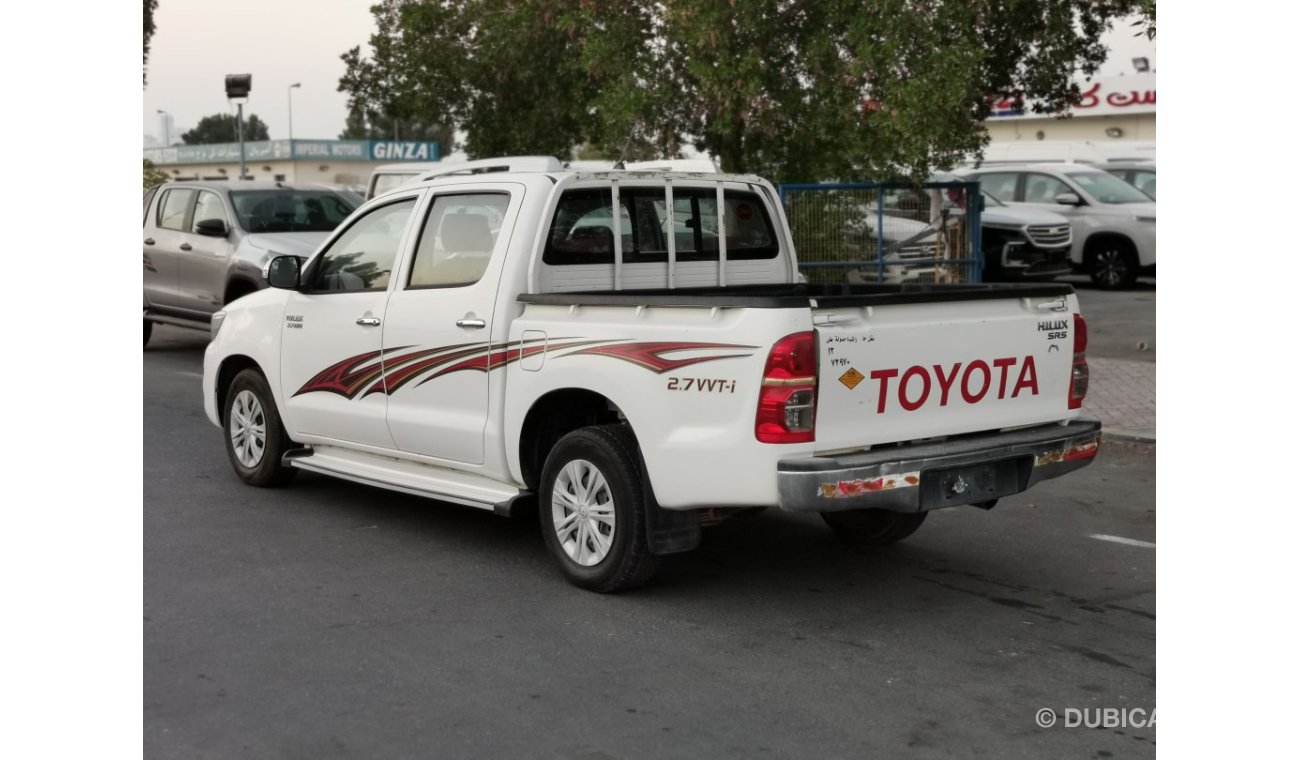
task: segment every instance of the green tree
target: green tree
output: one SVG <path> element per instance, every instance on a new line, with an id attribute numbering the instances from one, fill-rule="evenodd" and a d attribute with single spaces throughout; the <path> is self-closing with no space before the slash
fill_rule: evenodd
<path id="1" fill-rule="evenodd" d="M 550 153 L 568 157 L 574 146 L 629 158 L 677 154 L 686 143 L 715 155 L 725 170 L 758 173 L 777 181 L 922 176 L 981 149 L 988 139 L 983 124 L 996 100 L 1009 97 L 1040 113 L 1060 112 L 1080 95 L 1075 77 L 1094 73 L 1107 56 L 1100 35 L 1137 7 L 1139 0 L 775 0 L 627 0 L 618 4 L 587 0 L 383 0 L 373 8 L 378 23 L 368 59 L 356 47 L 342 56 L 348 68 L 340 83 L 352 106 L 369 113 L 422 114 L 467 131 L 466 151 L 471 157 L 509 153 Z"/>
<path id="2" fill-rule="evenodd" d="M 203 117 L 193 129 L 180 135 L 185 145 L 191 145 L 238 142 L 236 116 L 228 114 L 215 114 Z M 245 142 L 269 140 L 269 131 L 267 125 L 256 115 L 250 115 L 244 121 L 243 137 Z"/>
<path id="3" fill-rule="evenodd" d="M 169 175 L 163 170 L 158 168 L 148 159 L 143 159 L 143 188 L 145 191 L 154 186 L 169 181 Z"/>
<path id="4" fill-rule="evenodd" d="M 143 78 L 144 84 L 147 85 L 147 66 L 150 48 L 151 39 L 155 31 L 155 27 L 153 16 L 157 6 L 158 0 L 143 0 L 143 67 L 144 65 Z"/>
<path id="5" fill-rule="evenodd" d="M 397 140 L 438 141 L 444 155 L 452 150 L 453 132 L 451 128 L 438 124 L 432 120 L 415 118 L 403 120 L 380 115 L 372 119 L 361 108 L 354 108 L 349 111 L 345 124 L 345 129 L 338 135 L 341 140 Z"/>

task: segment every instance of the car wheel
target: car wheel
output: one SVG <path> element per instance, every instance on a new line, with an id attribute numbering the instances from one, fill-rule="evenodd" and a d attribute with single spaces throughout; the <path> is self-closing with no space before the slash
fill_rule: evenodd
<path id="1" fill-rule="evenodd" d="M 903 513 L 880 509 L 865 509 L 859 510 L 821 513 L 822 518 L 837 536 L 846 543 L 855 547 L 879 546 L 892 544 L 907 538 L 919 528 L 927 516 L 927 512 Z"/>
<path id="2" fill-rule="evenodd" d="M 1131 287 L 1136 280 L 1138 272 L 1138 263 L 1132 250 L 1124 243 L 1117 241 L 1106 241 L 1093 249 L 1090 255 L 1089 272 L 1093 283 L 1100 287 L 1108 289 L 1119 289 Z"/>
<path id="3" fill-rule="evenodd" d="M 144 340 L 143 344 L 146 348 L 151 338 L 153 322 L 144 319 Z"/>
<path id="4" fill-rule="evenodd" d="M 236 376 L 227 390 L 222 418 L 226 450 L 236 474 L 246 483 L 260 487 L 284 485 L 296 475 L 297 470 L 282 464 L 282 457 L 292 443 L 282 425 L 274 399 L 262 374 L 255 369 L 245 369 Z"/>
<path id="5" fill-rule="evenodd" d="M 646 539 L 646 490 L 642 481 L 640 457 L 634 436 L 624 424 L 583 428 L 563 436 L 552 449 L 543 468 L 538 509 L 544 541 L 567 580 L 577 586 L 602 593 L 615 592 L 642 585 L 652 577 L 659 559 L 649 551 Z"/>

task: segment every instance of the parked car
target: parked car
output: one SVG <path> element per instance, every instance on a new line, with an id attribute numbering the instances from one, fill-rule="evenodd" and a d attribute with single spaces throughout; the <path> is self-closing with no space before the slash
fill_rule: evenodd
<path id="1" fill-rule="evenodd" d="M 306 258 L 358 205 L 345 194 L 323 187 L 296 188 L 283 183 L 239 181 L 189 181 L 164 183 L 149 190 L 144 197 L 143 242 L 143 266 L 144 345 L 148 344 L 154 322 L 209 330 L 211 315 L 223 306 L 266 285 L 264 269 L 272 257 L 285 253 Z"/>
<path id="2" fill-rule="evenodd" d="M 1130 287 L 1139 274 L 1154 274 L 1156 261 L 1156 203 L 1151 197 L 1115 176 L 1094 165 L 1059 163 L 989 167 L 959 172 L 961 176 L 977 179 L 983 189 L 998 200 L 1016 207 L 1036 208 L 1061 214 L 1070 220 L 1073 236 L 1070 258 L 1072 267 L 1088 273 L 1096 285 L 1106 288 Z"/>
<path id="3" fill-rule="evenodd" d="M 1131 162 L 1108 162 L 1098 166 L 1106 171 L 1122 179 L 1140 190 L 1154 200 L 1156 199 L 1156 166 L 1154 162 L 1145 161 Z"/>
<path id="4" fill-rule="evenodd" d="M 980 215 L 981 247 L 984 263 L 982 277 L 984 281 L 1046 280 L 1071 272 L 1069 253 L 1073 238 L 1069 220 L 1059 213 L 1005 204 L 986 192 L 981 192 L 982 204 Z M 937 191 L 905 190 L 892 192 L 886 202 L 886 214 L 904 215 L 914 220 L 929 220 L 932 198 L 941 197 L 946 212 L 957 217 L 964 214 L 964 193 L 958 188 Z M 957 182 L 964 178 L 945 172 L 931 176 L 930 182 Z"/>
<path id="5" fill-rule="evenodd" d="M 701 526 L 761 506 L 818 514 L 845 542 L 862 547 L 895 543 L 919 529 L 930 510 L 973 504 L 980 508 L 1091 463 L 1099 450 L 1100 422 L 1085 416 L 1087 330 L 1074 290 L 1067 284 L 963 285 L 816 285 L 799 282 L 797 261 L 776 188 L 754 175 L 559 171 L 446 176 L 403 187 L 369 201 L 344 222 L 308 261 L 281 255 L 269 264 L 270 287 L 234 302 L 214 316 L 201 386 L 205 414 L 220 432 L 233 472 L 252 487 L 283 485 L 300 469 L 503 514 L 535 503 L 545 546 L 570 583 L 604 593 L 648 582 L 662 555 L 691 550 L 701 542 Z"/>

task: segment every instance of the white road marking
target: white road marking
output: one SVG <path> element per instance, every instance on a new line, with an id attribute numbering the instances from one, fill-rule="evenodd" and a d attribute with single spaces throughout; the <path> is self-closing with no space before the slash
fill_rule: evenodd
<path id="1" fill-rule="evenodd" d="M 1089 535 L 1089 538 L 1132 546 L 1156 549 L 1156 543 L 1115 536 L 1100 534 Z"/>

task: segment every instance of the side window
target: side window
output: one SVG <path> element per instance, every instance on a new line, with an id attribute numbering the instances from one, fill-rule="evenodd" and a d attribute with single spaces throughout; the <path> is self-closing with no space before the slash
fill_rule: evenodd
<path id="1" fill-rule="evenodd" d="M 220 220 L 229 228 L 229 224 L 223 203 L 217 194 L 209 191 L 200 191 L 194 212 L 190 231 L 197 233 L 199 222 L 211 219 Z"/>
<path id="2" fill-rule="evenodd" d="M 1026 177 L 1024 196 L 1024 202 L 1033 203 L 1055 203 L 1056 196 L 1062 193 L 1075 192 L 1063 182 L 1048 175 L 1029 173 Z"/>
<path id="3" fill-rule="evenodd" d="M 482 277 L 492 256 L 510 200 L 507 193 L 482 193 L 473 195 L 443 195 L 435 198 L 420 234 L 420 244 L 416 250 L 409 283 L 411 288 L 440 288 L 474 284 Z"/>
<path id="4" fill-rule="evenodd" d="M 324 251 L 314 266 L 309 290 L 316 292 L 353 292 L 383 290 L 387 287 L 402 236 L 417 201 L 412 198 L 383 206 L 370 212 L 351 226 Z"/>
<path id="5" fill-rule="evenodd" d="M 194 189 L 171 189 L 166 192 L 159 207 L 158 218 L 157 222 L 159 227 L 172 230 L 183 231 L 185 227 L 184 222 L 188 206 L 194 194 Z"/>
<path id="6" fill-rule="evenodd" d="M 1154 199 L 1156 196 L 1156 173 L 1151 171 L 1139 170 L 1134 172 L 1132 183 L 1140 190 Z"/>
<path id="7" fill-rule="evenodd" d="M 993 173 L 981 174 L 976 176 L 983 190 L 1001 202 L 1014 202 L 1016 184 L 1019 174 L 1015 172 L 997 172 Z"/>

